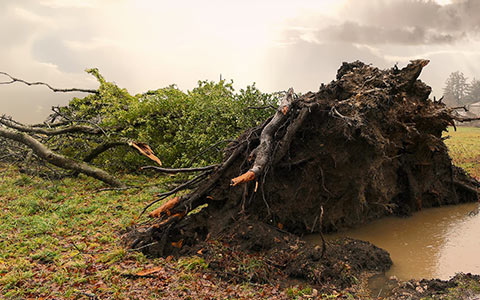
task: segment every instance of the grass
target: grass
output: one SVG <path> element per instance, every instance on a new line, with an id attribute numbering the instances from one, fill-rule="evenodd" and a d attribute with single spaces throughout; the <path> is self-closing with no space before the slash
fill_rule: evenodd
<path id="1" fill-rule="evenodd" d="M 252 284 L 232 285 L 214 278 L 207 273 L 208 264 L 197 256 L 172 260 L 160 258 L 148 259 L 141 253 L 128 251 L 120 245 L 120 234 L 161 189 L 154 187 L 142 191 L 136 190 L 96 192 L 103 184 L 86 177 L 64 179 L 60 181 L 52 181 L 20 174 L 15 168 L 0 165 L 0 264 L 0 299 L 92 299 L 93 295 L 101 299 L 187 299 L 193 295 L 191 299 L 251 299 L 266 299 L 283 292 L 269 286 L 260 287 Z M 131 275 L 143 270 L 156 269 L 163 267 L 163 272 L 142 278 Z M 126 177 L 121 179 L 132 185 L 155 181 L 144 177 Z"/>
<path id="2" fill-rule="evenodd" d="M 98 182 L 85 178 L 74 179 L 70 178 L 55 182 L 27 176 L 19 173 L 13 168 L 5 168 L 0 178 L 0 231 L 2 235 L 0 242 L 0 292 L 6 298 L 24 299 L 33 296 L 48 296 L 62 299 L 67 295 L 76 295 L 84 285 L 88 290 L 91 282 L 102 282 L 112 290 L 121 289 L 122 279 L 119 275 L 122 271 L 119 267 L 119 262 L 126 260 L 132 261 L 132 268 L 147 260 L 140 254 L 126 252 L 118 243 L 119 232 L 128 225 L 139 211 L 153 197 L 147 192 L 132 191 L 95 193 L 100 186 Z"/>
<path id="3" fill-rule="evenodd" d="M 148 259 L 140 253 L 127 251 L 119 244 L 121 231 L 130 224 L 146 204 L 150 202 L 161 189 L 153 188 L 141 190 L 95 192 L 103 185 L 97 181 L 85 177 L 64 179 L 60 181 L 52 181 L 20 174 L 14 167 L 0 165 L 0 286 L 0 299 L 89 299 L 87 295 L 94 295 L 101 299 L 150 299 L 167 298 L 171 299 L 186 298 L 239 299 L 298 298 L 312 291 L 294 287 L 282 290 L 268 285 L 234 285 L 212 278 L 207 271 L 208 265 L 199 257 L 183 258 L 178 261 L 170 261 L 166 259 Z M 471 175 L 480 179 L 480 128 L 459 127 L 457 131 L 450 130 L 450 138 L 446 141 L 455 164 L 465 168 Z M 157 273 L 151 278 L 134 278 L 123 275 L 161 266 L 168 271 Z M 152 182 L 149 178 L 128 176 L 122 179 L 130 184 Z"/>
<path id="4" fill-rule="evenodd" d="M 457 127 L 457 132 L 450 126 L 449 132 L 444 135 L 449 137 L 445 142 L 449 149 L 449 152 L 454 164 L 461 167 L 478 180 L 480 181 L 480 128 L 470 127 Z"/>

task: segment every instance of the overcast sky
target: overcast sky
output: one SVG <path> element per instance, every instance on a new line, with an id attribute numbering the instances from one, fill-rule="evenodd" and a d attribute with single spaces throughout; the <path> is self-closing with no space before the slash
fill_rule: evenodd
<path id="1" fill-rule="evenodd" d="M 455 0 L 422 1 L 418 0 L 270 0 L 215 1 L 108 0 L 0 0 L 0 70 L 29 81 L 45 81 L 57 87 L 95 88 L 97 84 L 84 70 L 91 67 L 98 67 L 107 80 L 115 82 L 133 94 L 163 87 L 175 83 L 182 90 L 192 89 L 198 80 L 218 80 L 220 75 L 227 79 L 233 79 L 236 89 L 255 82 L 261 90 L 269 92 L 286 89 L 292 86 L 299 92 L 316 91 L 321 83 L 334 79 L 336 71 L 343 61 L 361 60 L 386 69 L 397 63 L 403 67 L 410 59 L 423 58 L 432 60 L 420 77 L 433 88 L 434 95 L 441 95 L 445 80 L 452 71 L 461 70 L 469 79 L 480 76 L 480 0 L 459 1 Z M 14 85 L 0 85 L 0 111 L 26 123 L 44 120 L 52 105 L 66 104 L 73 94 L 54 94 L 44 87 L 26 87 L 18 83 Z"/>

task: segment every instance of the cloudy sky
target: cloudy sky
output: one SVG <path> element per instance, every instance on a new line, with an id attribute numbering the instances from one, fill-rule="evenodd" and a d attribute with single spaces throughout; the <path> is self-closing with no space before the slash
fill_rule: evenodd
<path id="1" fill-rule="evenodd" d="M 255 82 L 261 90 L 270 92 L 294 87 L 296 91 L 317 90 L 320 84 L 334 79 L 336 71 L 343 61 L 361 60 L 383 68 L 391 67 L 396 63 L 403 67 L 411 58 L 426 58 L 432 60 L 420 78 L 432 86 L 434 95 L 440 96 L 446 77 L 453 71 L 460 70 L 469 78 L 480 77 L 480 0 L 438 0 L 434 1 L 406 0 L 246 0 L 239 1 L 215 0 L 198 1 L 188 0 L 0 0 L 0 70 L 30 81 L 45 81 L 57 87 L 96 88 L 96 82 L 83 70 L 97 66 L 108 81 L 113 81 L 133 94 L 174 84 L 184 90 L 192 89 L 198 80 L 218 80 L 220 75 L 233 81 L 237 89 Z M 53 93 L 44 87 L 27 87 L 18 83 L 13 85 L 0 85 L 0 114 L 7 114 L 25 122 L 36 122 L 44 119 L 52 105 L 65 104 L 74 95 Z M 8 80 L 0 76 L 0 81 Z"/>

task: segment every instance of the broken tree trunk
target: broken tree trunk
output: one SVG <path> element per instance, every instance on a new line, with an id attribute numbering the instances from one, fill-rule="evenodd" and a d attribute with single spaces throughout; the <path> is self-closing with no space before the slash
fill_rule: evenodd
<path id="1" fill-rule="evenodd" d="M 288 91 L 275 115 L 260 126 L 247 131 L 227 147 L 224 162 L 218 166 L 188 194 L 177 196 L 150 214 L 156 220 L 132 227 L 126 237 L 126 242 L 129 246 L 153 255 L 168 255 L 179 252 L 178 242 L 182 241 L 182 251 L 188 251 L 207 238 L 228 239 L 249 249 L 267 249 L 275 244 L 257 228 L 275 227 L 282 231 L 302 233 L 334 230 L 391 214 L 404 215 L 426 207 L 478 200 L 478 183 L 453 166 L 442 138 L 442 132 L 455 123 L 453 113 L 441 103 L 427 99 L 432 89 L 417 79 L 428 60 L 415 60 L 404 68 L 383 70 L 359 62 L 345 63 L 338 69 L 337 80 L 322 86 L 318 92 L 295 97 L 292 90 Z"/>

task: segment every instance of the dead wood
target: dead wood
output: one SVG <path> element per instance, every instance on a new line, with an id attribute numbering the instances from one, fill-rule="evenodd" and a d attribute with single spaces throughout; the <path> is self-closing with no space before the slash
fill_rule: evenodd
<path id="1" fill-rule="evenodd" d="M 255 160 L 252 168 L 245 173 L 232 179 L 232 186 L 251 181 L 260 176 L 264 171 L 267 165 L 271 159 L 271 155 L 274 149 L 273 148 L 274 135 L 279 128 L 284 123 L 287 118 L 287 114 L 294 103 L 294 97 L 293 88 L 290 88 L 281 102 L 275 114 L 262 131 L 260 137 L 260 144 L 255 150 Z"/>
<path id="2" fill-rule="evenodd" d="M 129 145 L 136 149 L 143 155 L 147 157 L 156 162 L 160 166 L 162 166 L 162 163 L 158 157 L 156 157 L 152 149 L 147 144 L 139 142 L 130 142 Z"/>
<path id="3" fill-rule="evenodd" d="M 455 121 L 462 122 L 468 122 L 480 120 L 480 117 L 466 118 L 464 118 L 456 116 L 454 117 Z"/>
<path id="4" fill-rule="evenodd" d="M 21 132 L 17 132 L 6 129 L 0 127 L 0 136 L 20 143 L 31 149 L 37 156 L 54 165 L 61 168 L 78 172 L 97 179 L 115 187 L 125 187 L 125 184 L 116 179 L 116 178 L 105 171 L 96 167 L 89 165 L 84 162 L 79 162 L 65 156 L 56 153 L 34 138 L 33 137 Z"/>
<path id="5" fill-rule="evenodd" d="M 110 149 L 121 146 L 127 146 L 131 147 L 129 143 L 124 141 L 114 141 L 112 142 L 108 142 L 101 144 L 95 148 L 90 151 L 83 159 L 84 162 L 90 162 L 101 154 Z"/>
<path id="6" fill-rule="evenodd" d="M 185 168 L 163 168 L 155 166 L 145 166 L 140 169 L 145 170 L 151 169 L 161 173 L 171 174 L 182 173 L 188 173 L 193 172 L 206 171 L 211 170 L 219 166 L 220 165 L 217 164 L 208 166 L 203 167 Z"/>
<path id="7" fill-rule="evenodd" d="M 57 88 L 53 87 L 47 83 L 41 82 L 30 82 L 14 77 L 9 74 L 5 72 L 0 72 L 1 75 L 5 75 L 6 76 L 11 80 L 7 81 L 0 82 L 0 84 L 12 84 L 17 82 L 25 84 L 29 86 L 42 85 L 47 87 L 54 92 L 78 92 L 93 93 L 97 93 L 99 92 L 95 89 L 91 89 L 73 88 Z"/>

